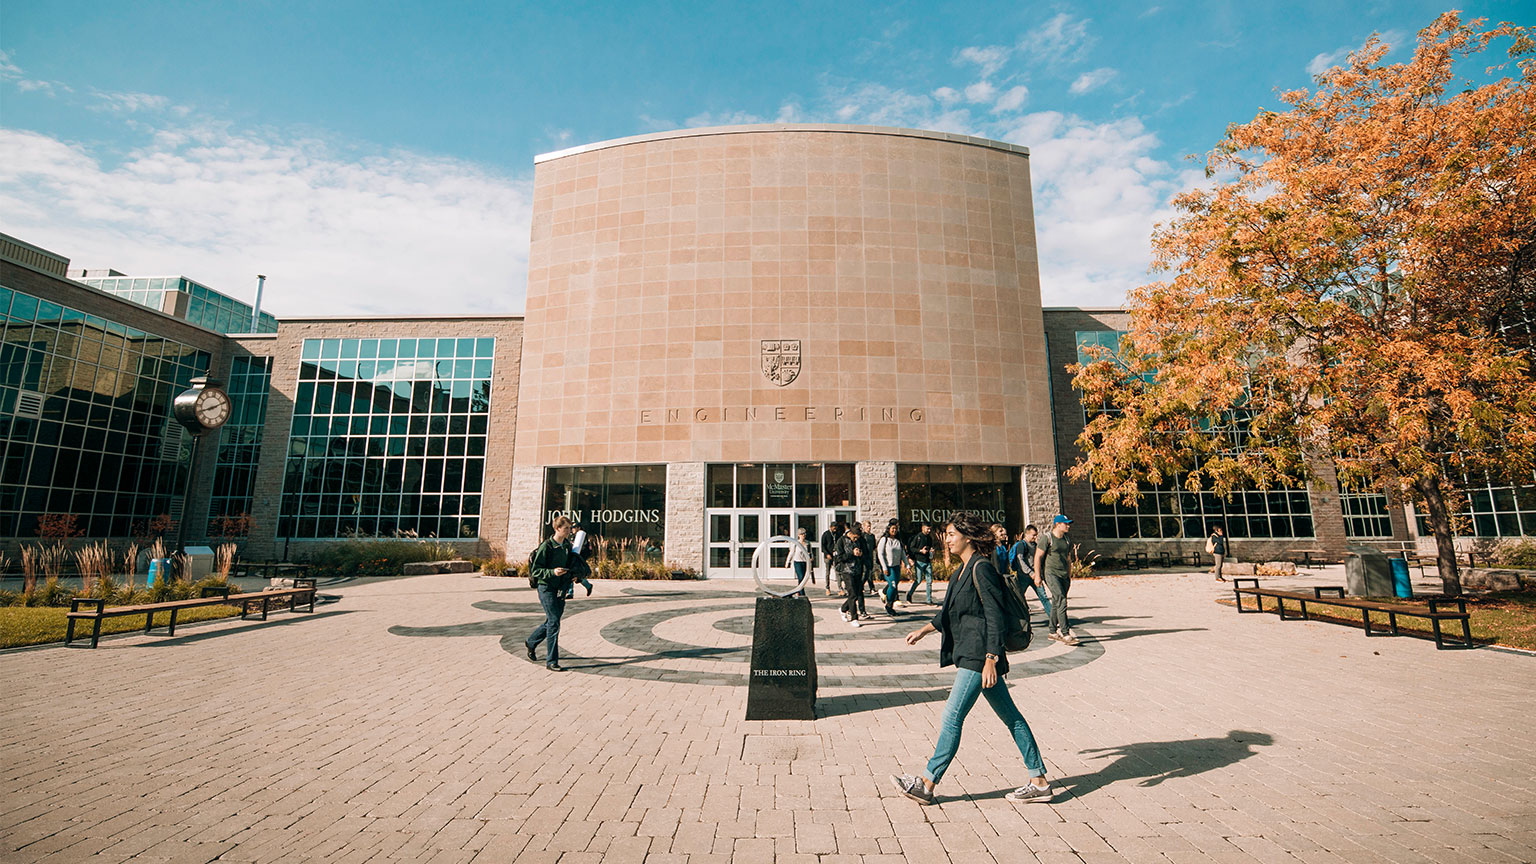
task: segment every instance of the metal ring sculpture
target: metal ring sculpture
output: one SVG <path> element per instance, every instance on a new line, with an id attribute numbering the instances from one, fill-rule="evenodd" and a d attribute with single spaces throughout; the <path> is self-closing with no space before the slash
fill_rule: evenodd
<path id="1" fill-rule="evenodd" d="M 759 544 L 753 552 L 751 568 L 755 583 L 766 594 L 776 597 L 788 597 L 803 591 L 810 579 L 814 562 L 808 549 L 796 539 L 781 534 L 766 539 Z M 800 548 L 809 560 L 805 575 L 801 577 L 798 584 L 792 589 L 786 592 L 778 592 L 771 589 L 764 583 L 760 564 L 766 560 L 764 553 L 774 544 L 780 541 Z"/>

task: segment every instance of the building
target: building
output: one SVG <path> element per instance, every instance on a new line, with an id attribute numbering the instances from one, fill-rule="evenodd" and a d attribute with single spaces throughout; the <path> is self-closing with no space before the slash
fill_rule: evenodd
<path id="1" fill-rule="evenodd" d="M 1216 496 L 1155 488 L 1134 507 L 1102 504 L 1086 485 L 1062 483 L 1086 418 L 1066 371 L 1086 345 L 1113 345 L 1127 322 L 1123 310 L 1041 309 L 1028 150 L 1008 144 L 920 130 L 784 124 L 677 131 L 602 142 L 537 158 L 526 315 L 279 319 L 248 334 L 251 308 L 180 276 L 141 280 L 111 271 L 69 271 L 65 258 L 0 234 L 0 544 L 10 548 L 35 536 L 43 514 L 71 514 L 88 537 L 129 538 L 154 519 L 185 520 L 193 538 L 248 526 L 247 556 L 297 559 L 322 544 L 403 534 L 448 539 L 470 552 L 525 558 L 558 512 L 572 514 L 594 534 L 713 577 L 744 575 L 761 540 L 854 519 L 942 522 L 955 509 L 979 510 L 1014 531 L 1066 512 L 1083 547 L 1109 554 L 1199 551 L 1210 523 L 1225 522 L 1243 559 L 1341 554 L 1350 543 L 1422 544 L 1411 507 L 1378 492 L 1334 492 L 1330 465 L 1317 465 L 1317 486 Z M 1473 490 L 1469 544 L 1536 534 L 1536 483 Z M 224 380 L 237 410 L 210 445 L 194 449 L 169 414 L 170 399 L 200 373 Z M 180 502 L 187 476 L 194 478 L 188 513 Z"/>

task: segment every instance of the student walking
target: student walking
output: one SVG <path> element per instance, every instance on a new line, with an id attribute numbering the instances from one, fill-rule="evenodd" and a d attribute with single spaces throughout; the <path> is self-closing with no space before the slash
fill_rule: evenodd
<path id="1" fill-rule="evenodd" d="M 814 570 L 810 568 L 813 563 L 811 560 L 806 529 L 800 526 L 796 532 L 797 543 L 790 548 L 789 560 L 795 573 L 797 585 L 805 581 L 808 569 L 814 580 Z M 803 597 L 807 596 L 803 588 L 793 596 Z"/>
<path id="2" fill-rule="evenodd" d="M 1051 605 L 1044 587 L 1043 578 L 1034 565 L 1037 549 L 1038 528 L 1031 524 L 1026 526 L 1021 539 L 1013 546 L 1011 556 L 1011 566 L 1014 572 L 1031 584 L 1048 620 L 1051 614 Z"/>
<path id="3" fill-rule="evenodd" d="M 875 569 L 876 536 L 873 531 L 871 520 L 865 520 L 861 523 L 862 531 L 860 539 L 864 549 L 862 560 L 864 571 L 864 585 L 863 589 L 866 597 L 873 596 L 874 592 Z"/>
<path id="4" fill-rule="evenodd" d="M 574 587 L 577 582 L 583 585 L 587 596 L 591 595 L 593 588 L 589 578 L 592 571 L 586 561 L 588 533 L 573 522 L 574 533 L 570 547 L 571 556 L 569 566 L 572 580 L 565 594 L 565 599 L 572 599 L 574 595 Z"/>
<path id="5" fill-rule="evenodd" d="M 572 530 L 572 521 L 561 514 L 554 519 L 554 535 L 542 543 L 534 552 L 529 561 L 531 577 L 535 583 L 539 600 L 546 617 L 525 642 L 528 660 L 537 661 L 536 649 L 541 642 L 548 640 L 546 668 L 556 672 L 566 671 L 559 664 L 558 637 L 568 589 L 571 585 L 570 550 L 568 543 Z"/>
<path id="6" fill-rule="evenodd" d="M 984 697 L 994 712 L 1008 726 L 1032 781 L 1007 794 L 1007 800 L 1022 802 L 1049 802 L 1055 793 L 1029 725 L 1011 698 L 1005 679 L 1009 667 L 1003 644 L 1006 629 L 1003 581 L 992 562 L 994 534 L 974 513 L 963 512 L 955 514 L 944 529 L 944 543 L 949 552 L 962 560 L 962 568 L 951 581 L 940 610 L 931 621 L 906 636 L 907 645 L 915 645 L 932 632 L 941 632 L 940 667 L 957 666 L 955 681 L 943 713 L 939 736 L 933 755 L 920 775 L 891 775 L 891 780 L 905 796 L 925 805 L 935 802 L 935 789 L 957 753 L 965 719 L 979 697 Z"/>
<path id="7" fill-rule="evenodd" d="M 893 618 L 896 614 L 894 604 L 899 593 L 899 586 L 903 565 L 907 555 L 903 544 L 898 535 L 900 526 L 893 523 L 888 525 L 885 536 L 880 538 L 877 548 L 877 560 L 885 575 L 886 582 L 884 590 L 884 605 L 886 613 Z"/>
<path id="8" fill-rule="evenodd" d="M 849 526 L 847 533 L 838 541 L 835 556 L 835 562 L 839 576 L 846 590 L 846 598 L 841 607 L 843 620 L 859 628 L 861 620 L 870 618 L 865 609 L 864 580 L 868 569 L 866 565 L 867 558 L 860 525 L 856 522 Z"/>
<path id="9" fill-rule="evenodd" d="M 1058 514 L 1054 518 L 1051 531 L 1038 546 L 1035 557 L 1035 570 L 1042 574 L 1050 601 L 1048 621 L 1050 629 L 1048 638 L 1073 646 L 1079 644 L 1078 640 L 1072 635 L 1067 618 L 1067 594 L 1070 587 L 1070 576 L 1071 544 L 1067 537 L 1072 520 L 1063 514 Z"/>
<path id="10" fill-rule="evenodd" d="M 907 553 L 913 565 L 913 579 L 905 598 L 907 604 L 911 605 L 914 592 L 920 579 L 924 581 L 926 589 L 926 603 L 933 606 L 933 595 L 932 588 L 933 576 L 931 556 L 934 546 L 934 535 L 930 524 L 925 522 L 921 524 L 919 532 L 913 535 L 907 545 Z"/>
<path id="11" fill-rule="evenodd" d="M 842 588 L 834 588 L 834 558 L 838 541 L 844 533 L 843 523 L 839 520 L 833 522 L 831 526 L 823 532 L 820 538 L 820 544 L 825 570 L 826 589 L 828 596 L 838 596 Z"/>
<path id="12" fill-rule="evenodd" d="M 1226 582 L 1223 572 L 1224 561 L 1228 553 L 1228 544 L 1223 525 L 1218 523 L 1213 525 L 1206 546 L 1206 551 L 1213 556 L 1213 571 L 1216 581 Z"/>

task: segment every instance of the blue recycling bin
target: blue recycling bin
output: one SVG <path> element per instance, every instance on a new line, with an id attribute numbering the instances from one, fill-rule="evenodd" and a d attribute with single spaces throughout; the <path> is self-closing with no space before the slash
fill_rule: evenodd
<path id="1" fill-rule="evenodd" d="M 150 560 L 149 565 L 147 579 L 147 587 L 153 588 L 159 580 L 168 578 L 170 566 L 171 562 L 169 558 L 156 558 Z"/>
<path id="2" fill-rule="evenodd" d="M 1410 579 L 1408 562 L 1401 558 L 1391 558 L 1390 565 L 1394 594 L 1398 598 L 1411 598 L 1413 594 Z"/>

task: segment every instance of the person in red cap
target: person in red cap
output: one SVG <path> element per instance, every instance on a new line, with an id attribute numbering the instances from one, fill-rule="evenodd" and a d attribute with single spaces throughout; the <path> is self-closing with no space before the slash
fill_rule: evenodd
<path id="1" fill-rule="evenodd" d="M 1072 520 L 1062 513 L 1054 517 L 1050 532 L 1039 542 L 1035 556 L 1035 572 L 1043 575 L 1049 597 L 1049 638 L 1068 645 L 1078 645 L 1078 640 L 1072 635 L 1067 618 L 1067 596 L 1071 579 L 1070 563 L 1072 554 L 1072 545 L 1067 537 Z"/>

